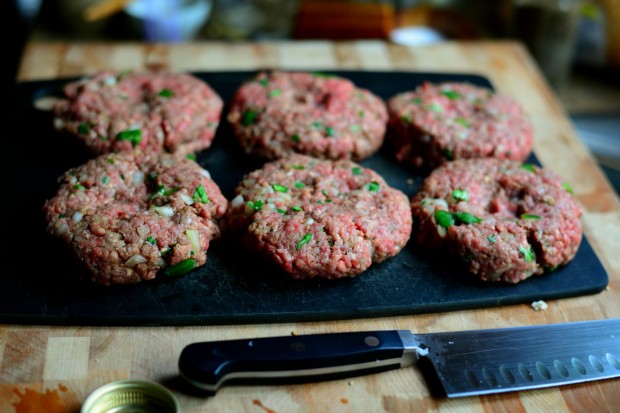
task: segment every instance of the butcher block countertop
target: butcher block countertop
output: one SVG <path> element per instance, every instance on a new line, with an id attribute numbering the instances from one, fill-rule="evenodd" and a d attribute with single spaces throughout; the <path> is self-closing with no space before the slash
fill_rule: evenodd
<path id="1" fill-rule="evenodd" d="M 547 310 L 536 311 L 528 304 L 464 311 L 381 318 L 314 322 L 176 327 L 76 327 L 0 325 L 0 412 L 77 412 L 87 396 L 99 386 L 120 379 L 144 379 L 165 384 L 175 382 L 179 354 L 187 344 L 199 341 L 281 335 L 385 329 L 409 329 L 419 333 L 543 324 L 620 317 L 620 202 L 589 153 L 575 134 L 562 104 L 548 86 L 531 58 L 520 44 L 511 42 L 448 43 L 425 47 L 410 48 L 376 41 L 343 42 L 312 41 L 305 42 L 251 43 L 238 44 L 209 42 L 167 45 L 150 45 L 138 43 L 54 43 L 34 42 L 27 45 L 18 75 L 20 81 L 49 79 L 90 74 L 105 68 L 125 70 L 147 67 L 161 67 L 176 71 L 223 71 L 268 68 L 297 69 L 450 72 L 477 73 L 487 77 L 499 92 L 512 96 L 521 103 L 534 125 L 535 135 L 534 150 L 542 164 L 560 174 L 569 182 L 585 211 L 582 220 L 585 233 L 608 273 L 610 286 L 599 294 L 549 301 Z M 171 386 L 184 412 L 410 412 L 414 411 L 521 412 L 561 411 L 590 412 L 613 411 L 620 403 L 620 379 L 616 379 L 517 393 L 455 399 L 434 398 L 421 373 L 414 367 L 364 377 L 312 384 L 284 386 L 232 386 L 221 389 L 215 397 L 205 398 L 185 394 Z"/>

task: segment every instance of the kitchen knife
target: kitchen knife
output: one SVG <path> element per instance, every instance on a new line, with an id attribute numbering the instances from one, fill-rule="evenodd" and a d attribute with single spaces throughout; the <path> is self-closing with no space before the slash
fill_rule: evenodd
<path id="1" fill-rule="evenodd" d="M 179 372 L 187 381 L 209 393 L 215 393 L 224 383 L 298 383 L 350 377 L 386 371 L 412 365 L 419 359 L 429 362 L 448 397 L 470 396 L 547 387 L 616 377 L 620 377 L 620 319 L 610 319 L 523 327 L 420 334 L 414 334 L 407 330 L 331 333 L 194 343 L 185 347 L 179 358 Z"/>

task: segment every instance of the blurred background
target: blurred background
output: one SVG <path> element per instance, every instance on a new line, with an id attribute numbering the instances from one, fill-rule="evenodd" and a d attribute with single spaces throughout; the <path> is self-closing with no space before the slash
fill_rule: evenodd
<path id="1" fill-rule="evenodd" d="M 23 46 L 28 40 L 115 41 L 172 42 L 217 40 L 226 41 L 256 41 L 302 39 L 356 40 L 361 39 L 378 39 L 406 45 L 419 46 L 450 40 L 517 39 L 525 44 L 570 115 L 579 135 L 596 156 L 617 190 L 620 184 L 620 0 L 320 0 L 2 0 L 2 14 L 14 23 L 9 66 L 3 68 L 7 80 L 13 82 Z"/>

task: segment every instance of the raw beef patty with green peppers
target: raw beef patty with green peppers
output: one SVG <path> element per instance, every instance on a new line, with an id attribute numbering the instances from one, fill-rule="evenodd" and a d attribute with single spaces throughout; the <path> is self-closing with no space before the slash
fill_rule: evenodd
<path id="1" fill-rule="evenodd" d="M 457 83 L 453 82 L 434 84 L 427 82 L 412 91 L 404 92 L 393 97 L 388 101 L 389 121 L 388 140 L 398 160 L 413 167 L 423 169 L 432 169 L 450 160 L 474 158 L 492 158 L 522 161 L 526 159 L 532 148 L 533 130 L 520 105 L 514 99 L 496 93 L 489 89 L 466 83 Z"/>
<path id="2" fill-rule="evenodd" d="M 367 90 L 356 87 L 350 80 L 321 73 L 291 72 L 262 72 L 239 87 L 232 100 L 228 117 L 237 140 L 246 153 L 268 159 L 275 159 L 294 153 L 298 153 L 326 159 L 346 159 L 361 160 L 375 153 L 383 143 L 387 119 L 387 110 L 382 99 Z"/>
<path id="3" fill-rule="evenodd" d="M 186 73 L 154 72 L 139 72 L 119 73 L 111 71 L 102 71 L 92 77 L 69 83 L 64 89 L 64 98 L 54 106 L 54 125 L 56 129 L 66 132 L 78 138 L 96 155 L 112 152 L 128 151 L 135 148 L 181 154 L 187 154 L 208 148 L 213 141 L 223 106 L 222 100 L 210 86 L 198 78 Z"/>
<path id="4" fill-rule="evenodd" d="M 145 153 L 139 151 L 103 155 L 65 173 L 60 179 L 60 187 L 56 195 L 46 202 L 43 209 L 48 223 L 48 233 L 63 241 L 70 247 L 87 278 L 95 283 L 105 285 L 134 283 L 155 278 L 159 272 L 172 277 L 184 275 L 195 268 L 205 264 L 210 241 L 220 236 L 219 219 L 225 214 L 227 202 L 207 171 L 194 162 L 183 157 L 151 152 Z"/>
<path id="5" fill-rule="evenodd" d="M 349 160 L 324 160 L 302 155 L 293 155 L 266 164 L 260 169 L 246 175 L 236 189 L 236 197 L 230 202 L 226 217 L 227 230 L 235 237 L 239 237 L 249 250 L 256 252 L 277 265 L 286 273 L 295 279 L 314 278 L 336 278 L 356 276 L 371 266 L 399 253 L 409 239 L 411 232 L 411 211 L 408 199 L 405 194 L 391 187 L 375 172 Z"/>
<path id="6" fill-rule="evenodd" d="M 554 173 L 536 166 L 509 160 L 485 159 L 470 159 L 450 162 L 434 170 L 423 182 L 419 192 L 412 198 L 412 210 L 414 218 L 414 238 L 420 247 L 435 254 L 442 262 L 451 261 L 458 264 L 471 274 L 485 281 L 503 281 L 514 284 L 531 276 L 553 271 L 559 266 L 566 264 L 573 259 L 581 242 L 582 234 L 580 222 L 581 208 L 574 198 L 570 186 Z"/>

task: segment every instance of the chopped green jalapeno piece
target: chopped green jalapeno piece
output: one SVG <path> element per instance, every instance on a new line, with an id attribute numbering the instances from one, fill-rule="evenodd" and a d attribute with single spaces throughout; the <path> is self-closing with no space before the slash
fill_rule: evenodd
<path id="1" fill-rule="evenodd" d="M 521 245 L 520 247 L 519 245 L 519 250 L 523 255 L 526 262 L 532 262 L 535 258 L 535 254 L 532 248 L 525 248 L 527 247 Z"/>
<path id="2" fill-rule="evenodd" d="M 321 78 L 336 78 L 337 76 L 332 74 L 321 72 L 312 72 L 313 76 Z"/>
<path id="3" fill-rule="evenodd" d="M 354 125 L 351 125 L 350 130 L 353 132 L 359 132 L 361 129 L 360 125 L 356 124 L 352 124 Z"/>
<path id="4" fill-rule="evenodd" d="M 268 94 L 269 97 L 276 97 L 281 95 L 282 91 L 279 89 L 272 89 Z"/>
<path id="5" fill-rule="evenodd" d="M 335 131 L 333 127 L 329 126 L 327 126 L 326 128 L 325 126 L 325 131 L 327 135 L 327 136 L 331 137 L 335 136 Z"/>
<path id="6" fill-rule="evenodd" d="M 261 200 L 258 200 L 254 201 L 249 201 L 248 200 L 247 205 L 256 211 L 258 211 L 262 209 L 264 205 L 264 202 Z"/>
<path id="7" fill-rule="evenodd" d="M 313 235 L 310 233 L 306 233 L 297 244 L 296 249 L 299 250 L 312 239 Z"/>
<path id="8" fill-rule="evenodd" d="M 86 190 L 86 189 L 83 185 L 79 184 L 75 184 L 73 187 L 74 189 L 79 190 Z"/>
<path id="9" fill-rule="evenodd" d="M 450 149 L 445 149 L 442 151 L 447 160 L 452 160 L 454 159 L 454 155 L 452 150 Z"/>
<path id="10" fill-rule="evenodd" d="M 407 115 L 401 115 L 401 120 L 408 124 L 412 124 L 413 122 L 411 116 Z"/>
<path id="11" fill-rule="evenodd" d="M 262 78 L 264 79 L 260 79 L 259 82 L 262 86 L 268 86 L 269 82 L 269 79 L 267 78 Z"/>
<path id="12" fill-rule="evenodd" d="M 521 168 L 530 172 L 535 173 L 535 170 L 533 165 L 529 163 L 525 163 L 521 165 Z"/>
<path id="13" fill-rule="evenodd" d="M 292 206 L 290 209 L 297 212 L 301 211 L 303 209 L 299 206 Z"/>
<path id="14" fill-rule="evenodd" d="M 116 139 L 120 141 L 130 141 L 133 147 L 135 147 L 141 142 L 142 138 L 142 134 L 140 129 L 131 129 L 120 132 L 116 135 Z"/>
<path id="15" fill-rule="evenodd" d="M 159 196 L 163 196 L 165 191 L 165 187 L 162 185 L 158 185 L 156 190 L 150 198 L 152 201 L 155 197 Z"/>
<path id="16" fill-rule="evenodd" d="M 101 182 L 104 184 L 108 184 L 110 182 L 110 178 L 108 176 L 104 176 L 103 178 L 102 176 Z"/>
<path id="17" fill-rule="evenodd" d="M 162 195 L 167 197 L 177 192 L 182 188 L 179 187 L 174 187 L 170 189 L 164 191 Z"/>
<path id="18" fill-rule="evenodd" d="M 197 159 L 196 155 L 193 153 L 191 153 L 186 155 L 186 158 L 193 161 L 196 161 Z"/>
<path id="19" fill-rule="evenodd" d="M 301 140 L 298 134 L 294 134 L 291 138 L 295 143 L 299 143 Z"/>
<path id="20" fill-rule="evenodd" d="M 296 187 L 294 188 L 300 189 L 305 187 L 305 184 L 304 183 L 300 181 L 296 181 L 294 185 Z"/>
<path id="21" fill-rule="evenodd" d="M 495 243 L 497 241 L 496 234 L 491 234 L 491 235 L 487 237 L 487 240 L 491 243 Z"/>
<path id="22" fill-rule="evenodd" d="M 158 196 L 169 196 L 181 189 L 179 186 L 166 190 L 166 187 L 162 185 L 157 185 L 157 190 L 152 196 L 151 194 L 151 199 L 153 199 Z"/>
<path id="23" fill-rule="evenodd" d="M 482 219 L 468 212 L 464 212 L 460 211 L 455 213 L 456 218 L 463 223 L 468 224 L 474 223 L 478 223 L 482 222 Z"/>
<path id="24" fill-rule="evenodd" d="M 426 108 L 432 112 L 440 113 L 444 111 L 443 107 L 439 104 L 435 102 L 433 103 Z"/>
<path id="25" fill-rule="evenodd" d="M 316 121 L 312 123 L 312 126 L 315 128 L 320 128 L 322 127 L 322 123 L 317 121 Z"/>
<path id="26" fill-rule="evenodd" d="M 521 219 L 532 220 L 540 220 L 541 218 L 541 216 L 533 214 L 522 213 L 520 217 Z"/>
<path id="27" fill-rule="evenodd" d="M 411 99 L 411 103 L 413 103 L 417 105 L 420 105 L 422 103 L 422 99 L 418 97 L 416 98 Z"/>
<path id="28" fill-rule="evenodd" d="M 568 193 L 573 194 L 573 190 L 571 186 L 568 182 L 564 182 L 563 184 L 562 182 L 562 186 Z"/>
<path id="29" fill-rule="evenodd" d="M 284 215 L 284 213 L 285 215 L 287 211 L 284 209 L 276 208 L 276 211 Z"/>
<path id="30" fill-rule="evenodd" d="M 182 276 L 193 270 L 196 264 L 196 260 L 191 258 L 182 261 L 174 265 L 169 267 L 164 270 L 164 274 L 167 276 L 174 277 Z"/>
<path id="31" fill-rule="evenodd" d="M 174 96 L 174 92 L 172 90 L 168 89 L 163 89 L 157 94 L 161 97 L 168 98 Z"/>
<path id="32" fill-rule="evenodd" d="M 469 200 L 469 196 L 467 190 L 458 189 L 454 189 L 452 192 L 452 196 L 457 200 L 466 202 Z"/>
<path id="33" fill-rule="evenodd" d="M 292 165 L 291 167 L 296 170 L 304 170 L 305 168 L 305 166 L 303 165 Z"/>
<path id="34" fill-rule="evenodd" d="M 256 120 L 257 114 L 258 113 L 252 110 L 247 110 L 243 113 L 241 123 L 243 126 L 247 126 L 252 125 Z"/>
<path id="35" fill-rule="evenodd" d="M 352 170 L 353 175 L 358 175 L 362 174 L 362 169 L 359 167 L 353 167 Z"/>
<path id="36" fill-rule="evenodd" d="M 434 215 L 436 222 L 441 226 L 445 228 L 449 228 L 451 226 L 455 224 L 455 219 L 453 215 L 448 211 L 442 210 L 435 210 Z"/>
<path id="37" fill-rule="evenodd" d="M 107 162 L 110 164 L 114 164 L 115 162 L 113 158 L 107 158 Z"/>
<path id="38" fill-rule="evenodd" d="M 364 118 L 365 116 L 365 111 L 360 111 L 359 110 L 358 115 L 360 118 Z"/>
<path id="39" fill-rule="evenodd" d="M 284 193 L 288 191 L 288 187 L 281 185 L 277 184 L 273 184 L 272 187 L 276 192 L 279 192 Z"/>
<path id="40" fill-rule="evenodd" d="M 199 184 L 192 196 L 192 199 L 196 202 L 207 203 L 211 202 L 210 201 L 206 192 L 206 191 L 202 185 L 203 184 Z"/>
<path id="41" fill-rule="evenodd" d="M 86 122 L 82 122 L 78 127 L 78 133 L 83 134 L 81 135 L 87 134 L 90 132 L 92 125 L 93 124 Z"/>
<path id="42" fill-rule="evenodd" d="M 443 90 L 439 93 L 444 96 L 452 100 L 460 98 L 461 96 L 458 92 L 451 90 Z"/>
<path id="43" fill-rule="evenodd" d="M 156 243 L 156 240 L 152 236 L 148 236 L 146 239 L 147 242 L 153 245 L 157 244 Z"/>
<path id="44" fill-rule="evenodd" d="M 379 182 L 373 181 L 367 184 L 366 183 L 366 188 L 371 192 L 375 192 L 379 190 L 380 186 Z"/>
<path id="45" fill-rule="evenodd" d="M 460 117 L 456 117 L 458 118 L 455 118 L 455 123 L 459 124 L 460 125 L 468 128 L 471 126 L 469 121 L 468 121 L 464 118 Z"/>

